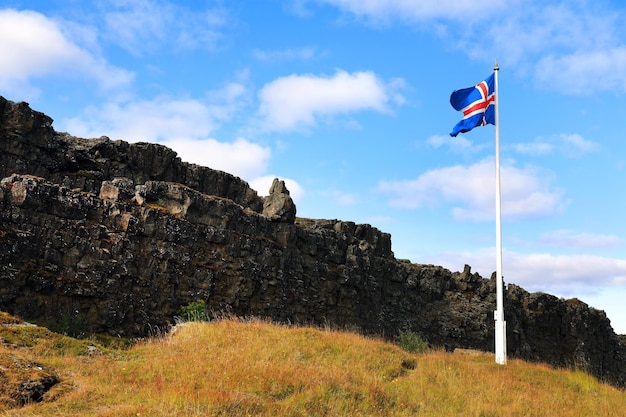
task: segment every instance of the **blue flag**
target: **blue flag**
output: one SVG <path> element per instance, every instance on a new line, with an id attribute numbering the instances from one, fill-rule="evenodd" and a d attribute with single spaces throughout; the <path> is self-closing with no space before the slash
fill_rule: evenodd
<path id="1" fill-rule="evenodd" d="M 473 87 L 457 90 L 451 94 L 450 103 L 455 110 L 463 112 L 463 119 L 455 126 L 450 134 L 452 136 L 456 136 L 460 133 L 468 132 L 477 126 L 483 126 L 487 124 L 495 125 L 495 102 L 494 73 L 485 79 L 486 80 Z"/>

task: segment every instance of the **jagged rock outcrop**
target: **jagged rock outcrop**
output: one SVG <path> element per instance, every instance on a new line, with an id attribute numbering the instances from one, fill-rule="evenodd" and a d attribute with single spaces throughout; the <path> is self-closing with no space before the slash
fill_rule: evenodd
<path id="1" fill-rule="evenodd" d="M 354 328 L 393 339 L 401 331 L 416 331 L 433 344 L 493 351 L 493 310 L 495 306 L 495 280 L 481 278 L 467 267 L 460 273 L 437 266 L 416 264 L 393 257 L 390 235 L 373 227 L 340 220 L 295 220 L 295 212 L 284 202 L 271 210 L 245 182 L 225 173 L 181 162 L 174 152 L 157 144 L 130 144 L 105 138 L 86 140 L 53 131 L 51 118 L 31 110 L 25 103 L 13 103 L 0 98 L 0 309 L 32 321 L 53 322 L 69 317 L 81 318 L 90 331 L 127 336 L 141 336 L 170 325 L 181 306 L 203 299 L 212 312 L 268 317 L 277 321 Z M 622 387 L 626 382 L 626 351 L 604 313 L 576 300 L 563 300 L 543 293 L 530 293 L 510 283 L 505 293 L 508 351 L 511 356 L 565 366 L 577 366 Z M 284 184 L 275 183 L 274 196 L 289 196 Z"/>
<path id="2" fill-rule="evenodd" d="M 273 220 L 281 221 L 289 223 L 294 223 L 296 218 L 296 207 L 284 182 L 275 177 L 269 191 L 269 196 L 264 198 L 263 215 Z"/>

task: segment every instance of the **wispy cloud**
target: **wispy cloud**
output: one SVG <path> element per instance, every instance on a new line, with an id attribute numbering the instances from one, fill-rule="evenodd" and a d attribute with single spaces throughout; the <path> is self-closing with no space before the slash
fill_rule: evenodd
<path id="1" fill-rule="evenodd" d="M 618 236 L 599 234 L 583 233 L 579 233 L 569 230 L 556 230 L 548 232 L 542 234 L 538 240 L 538 244 L 560 248 L 579 249 L 599 249 L 614 248 L 626 245 L 626 241 Z"/>
<path id="2" fill-rule="evenodd" d="M 586 153 L 597 150 L 599 147 L 598 143 L 584 139 L 581 135 L 577 134 L 560 134 L 559 138 L 562 144 L 566 147 L 566 151 L 577 153 L 581 152 Z"/>
<path id="3" fill-rule="evenodd" d="M 455 28 L 451 26 L 448 33 L 450 42 L 457 42 L 458 47 L 472 58 L 490 62 L 497 54 L 504 69 L 509 68 L 514 73 L 533 78 L 536 88 L 549 89 L 568 94 L 584 95 L 602 91 L 626 90 L 626 84 L 623 75 L 626 70 L 626 40 L 622 36 L 620 12 L 607 9 L 604 3 L 581 1 L 550 3 L 535 1 L 516 2 L 502 14 L 493 17 L 488 30 L 478 30 L 474 27 Z M 459 30 L 465 36 L 459 37 Z"/>
<path id="4" fill-rule="evenodd" d="M 143 55 L 164 47 L 176 50 L 201 48 L 210 50 L 216 48 L 220 42 L 225 41 L 224 29 L 225 31 L 231 18 L 226 9 L 219 7 L 197 11 L 193 11 L 176 3 L 162 0 L 116 0 L 106 4 L 102 9 L 104 24 L 103 36 L 135 55 Z"/>
<path id="5" fill-rule="evenodd" d="M 412 180 L 392 181 L 380 181 L 376 191 L 391 196 L 390 205 L 407 208 L 419 208 L 426 205 L 437 206 L 444 203 L 453 203 L 452 214 L 455 219 L 462 221 L 488 221 L 494 219 L 495 205 L 495 171 L 493 159 L 486 159 L 470 166 L 458 165 L 429 171 Z M 551 215 L 562 210 L 565 204 L 563 192 L 552 187 L 546 172 L 534 167 L 518 168 L 509 160 L 501 166 L 502 190 L 502 213 L 503 217 L 516 219 Z"/>
<path id="6" fill-rule="evenodd" d="M 540 139 L 538 139 L 532 142 L 522 142 L 513 144 L 509 146 L 509 148 L 520 154 L 533 155 L 535 156 L 552 154 L 556 146 L 552 143 L 547 142 Z"/>
<path id="7" fill-rule="evenodd" d="M 304 47 L 302 48 L 297 48 L 277 49 L 267 50 L 255 49 L 253 52 L 253 56 L 260 61 L 275 63 L 287 61 L 309 61 L 317 56 L 316 48 L 312 47 Z"/>
<path id="8" fill-rule="evenodd" d="M 471 58 L 491 64 L 494 57 L 498 57 L 502 69 L 533 79 L 533 85 L 537 88 L 554 90 L 568 94 L 584 95 L 604 91 L 626 91 L 626 42 L 622 25 L 624 12 L 606 2 L 573 1 L 565 2 L 546 2 L 535 0 L 482 1 L 480 5 L 480 12 L 476 12 L 476 2 L 471 0 L 429 0 L 417 1 L 395 0 L 299 0 L 300 9 L 307 3 L 324 3 L 334 6 L 343 13 L 377 25 L 386 25 L 397 22 L 414 25 L 418 21 L 423 29 L 439 35 L 443 40 Z"/>
<path id="9" fill-rule="evenodd" d="M 391 112 L 391 104 L 402 104 L 403 100 L 401 92 L 404 84 L 401 80 L 395 79 L 387 83 L 371 72 L 363 72 L 349 73 L 345 71 L 339 70 L 332 76 L 302 75 L 292 75 L 277 79 L 265 85 L 259 93 L 260 106 L 259 111 L 262 127 L 269 131 L 286 131 L 314 126 L 322 119 L 362 111 Z"/>
<path id="10" fill-rule="evenodd" d="M 538 63 L 535 72 L 535 77 L 542 87 L 577 95 L 590 95 L 595 93 L 599 90 L 608 91 L 618 90 L 626 92 L 626 46 L 621 45 L 615 47 L 592 51 L 576 51 L 570 54 L 560 55 L 553 53 L 542 58 Z M 556 69 L 551 71 L 546 69 Z"/>
<path id="11" fill-rule="evenodd" d="M 487 146 L 489 146 L 485 144 L 479 145 L 474 144 L 471 140 L 469 140 L 464 136 L 460 136 L 452 137 L 448 135 L 435 135 L 428 138 L 426 142 L 431 146 L 435 148 L 443 147 L 447 148 L 451 151 L 456 153 L 469 152 L 475 152 L 483 149 Z"/>
<path id="12" fill-rule="evenodd" d="M 358 203 L 359 200 L 357 196 L 353 193 L 346 192 L 335 189 L 332 189 L 321 192 L 322 196 L 332 201 L 336 204 L 340 206 L 352 206 Z"/>
<path id="13" fill-rule="evenodd" d="M 559 134 L 547 137 L 540 137 L 531 142 L 522 142 L 510 145 L 509 148 L 518 153 L 523 154 L 536 156 L 553 154 L 558 152 L 559 155 L 570 157 L 575 157 L 590 153 L 600 149 L 600 144 L 586 139 L 579 134 Z"/>
<path id="14" fill-rule="evenodd" d="M 376 23 L 382 23 L 387 22 L 391 19 L 399 19 L 409 21 L 418 21 L 428 19 L 448 18 L 453 19 L 461 19 L 473 21 L 485 19 L 491 14 L 498 10 L 504 9 L 510 1 L 486 0 L 480 3 L 480 13 L 476 12 L 476 2 L 471 0 L 425 0 L 417 1 L 395 0 L 312 0 L 308 2 L 321 2 L 336 6 L 343 11 Z"/>

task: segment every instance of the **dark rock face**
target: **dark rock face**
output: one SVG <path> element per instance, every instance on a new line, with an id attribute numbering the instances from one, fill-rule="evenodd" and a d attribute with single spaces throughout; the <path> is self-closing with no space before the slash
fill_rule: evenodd
<path id="1" fill-rule="evenodd" d="M 466 266 L 463 272 L 452 272 L 439 266 L 415 264 L 393 257 L 390 235 L 368 225 L 335 220 L 296 220 L 284 184 L 276 183 L 270 195 L 283 200 L 272 207 L 243 181 L 225 173 L 181 162 L 174 152 L 157 144 L 130 144 L 105 138 L 86 140 L 53 131 L 49 117 L 33 111 L 25 104 L 0 100 L 0 309 L 29 320 L 52 321 L 69 316 L 80 316 L 92 331 L 127 336 L 142 336 L 171 324 L 180 307 L 203 299 L 212 312 L 267 317 L 283 322 L 344 327 L 393 339 L 400 331 L 416 331 L 432 344 L 494 351 L 495 279 L 484 279 Z M 508 356 L 582 368 L 607 381 L 622 386 L 626 384 L 626 351 L 604 313 L 576 300 L 564 300 L 542 293 L 529 293 L 511 283 L 505 291 Z"/>

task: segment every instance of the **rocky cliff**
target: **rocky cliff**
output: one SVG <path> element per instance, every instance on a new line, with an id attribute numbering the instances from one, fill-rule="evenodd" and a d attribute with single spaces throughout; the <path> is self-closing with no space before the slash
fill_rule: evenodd
<path id="1" fill-rule="evenodd" d="M 82 139 L 54 131 L 51 118 L 23 104 L 0 99 L 0 309 L 33 321 L 50 324 L 72 319 L 84 325 L 85 331 L 127 336 L 142 336 L 171 324 L 180 307 L 201 299 L 216 314 L 268 317 L 281 322 L 339 326 L 393 339 L 401 331 L 417 332 L 434 345 L 493 351 L 495 281 L 472 273 L 469 265 L 461 272 L 452 272 L 439 266 L 415 264 L 393 257 L 390 235 L 370 226 L 347 221 L 296 219 L 295 207 L 283 182 L 275 181 L 269 197 L 260 197 L 241 178 L 181 161 L 171 149 L 155 144 L 113 141 L 108 138 Z M 508 355 L 563 366 L 582 368 L 607 381 L 622 386 L 626 385 L 626 350 L 603 311 L 595 310 L 579 300 L 563 300 L 544 293 L 530 293 L 511 283 L 505 289 Z"/>

